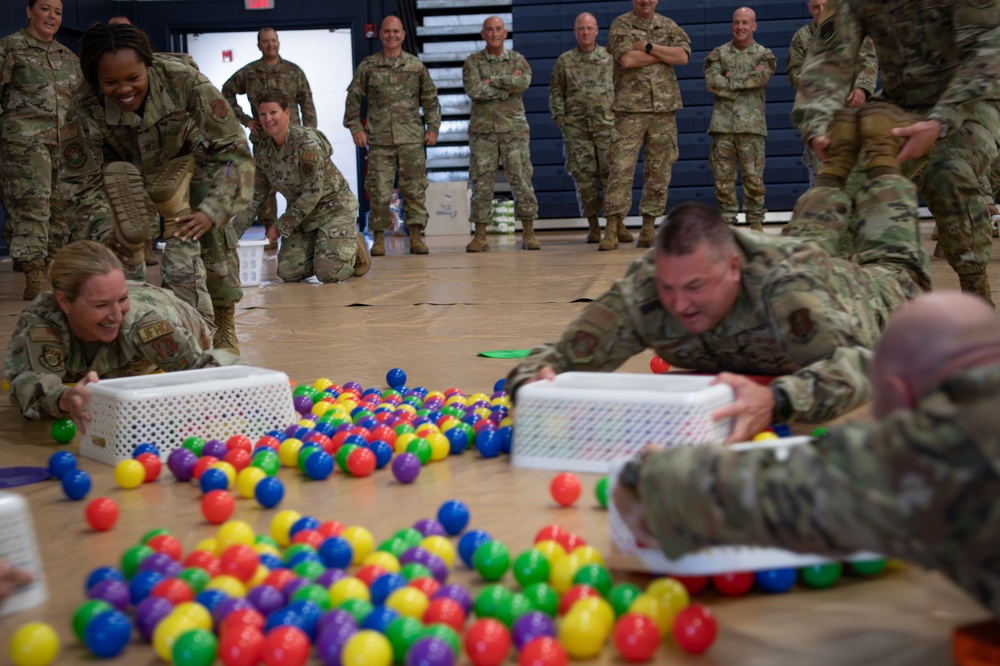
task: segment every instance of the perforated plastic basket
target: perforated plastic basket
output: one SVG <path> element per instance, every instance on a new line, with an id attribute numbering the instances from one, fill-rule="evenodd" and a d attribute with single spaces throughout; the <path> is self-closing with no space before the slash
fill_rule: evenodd
<path id="1" fill-rule="evenodd" d="M 831 562 L 829 558 L 816 555 L 800 554 L 780 549 L 751 546 L 721 546 L 706 548 L 676 560 L 670 560 L 656 547 L 640 547 L 629 529 L 622 520 L 613 503 L 609 502 L 609 525 L 611 541 L 610 565 L 616 569 L 675 575 L 709 575 L 734 572 L 794 568 Z M 795 446 L 806 445 L 812 440 L 808 437 L 792 437 L 783 439 L 756 443 L 735 444 L 727 448 L 734 451 L 765 448 L 774 450 L 776 458 L 780 461 L 787 459 L 790 449 Z M 608 497 L 611 497 L 617 482 L 618 473 L 626 461 L 619 461 L 613 466 L 609 479 Z M 859 561 L 877 559 L 879 555 L 861 552 L 843 559 Z"/>
<path id="2" fill-rule="evenodd" d="M 0 616 L 20 611 L 44 602 L 47 598 L 47 588 L 27 502 L 21 496 L 11 493 L 0 493 L 0 558 L 8 564 L 31 572 L 33 580 L 29 585 L 16 590 L 4 601 L 0 603 Z"/>
<path id="3" fill-rule="evenodd" d="M 237 249 L 240 262 L 240 278 L 242 287 L 253 286 L 259 286 L 263 276 L 264 253 L 268 240 L 240 240 Z"/>
<path id="4" fill-rule="evenodd" d="M 726 385 L 710 386 L 712 378 L 699 376 L 569 372 L 558 375 L 554 380 L 533 382 L 518 389 L 512 460 L 513 466 L 568 471 L 607 473 L 614 460 L 630 457 L 649 443 L 671 446 L 722 443 L 731 431 L 731 419 L 716 421 L 711 420 L 712 411 L 732 402 L 732 390 Z"/>
<path id="5" fill-rule="evenodd" d="M 234 434 L 244 434 L 254 440 L 271 429 L 283 429 L 296 420 L 288 378 L 284 373 L 250 366 L 229 366 L 126 378 L 102 380 L 90 386 L 93 394 L 88 407 L 93 419 L 80 439 L 80 453 L 109 464 L 131 457 L 135 447 L 145 441 L 158 446 L 163 460 L 189 436 L 225 439 Z"/>

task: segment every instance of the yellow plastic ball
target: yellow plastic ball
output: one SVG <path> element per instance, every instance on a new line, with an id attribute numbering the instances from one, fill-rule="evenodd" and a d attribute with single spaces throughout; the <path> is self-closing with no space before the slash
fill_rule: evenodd
<path id="1" fill-rule="evenodd" d="M 503 418 L 498 425 L 499 428 L 507 427 L 511 427 L 514 425 L 514 421 L 513 417 L 508 415 Z"/>
<path id="2" fill-rule="evenodd" d="M 342 404 L 350 402 L 356 402 L 353 394 L 349 392 L 343 392 L 337 397 L 337 401 Z"/>
<path id="3" fill-rule="evenodd" d="M 227 475 L 229 482 L 229 488 L 232 488 L 236 482 L 237 471 L 233 465 L 224 461 L 219 461 L 209 466 L 210 469 L 220 469 Z"/>
<path id="4" fill-rule="evenodd" d="M 478 402 L 484 402 L 489 403 L 490 397 L 483 393 L 479 392 L 475 393 L 468 397 L 468 404 L 472 404 Z"/>
<path id="5" fill-rule="evenodd" d="M 14 666 L 47 666 L 55 661 L 58 656 L 60 648 L 60 643 L 57 633 L 50 625 L 38 622 L 32 622 L 19 627 L 12 637 L 9 650 L 11 659 Z"/>
<path id="6" fill-rule="evenodd" d="M 167 663 L 173 663 L 172 654 L 174 642 L 184 633 L 198 628 L 194 621 L 185 616 L 171 614 L 158 623 L 153 634 L 153 645 L 157 655 Z"/>
<path id="7" fill-rule="evenodd" d="M 284 510 L 277 513 L 272 520 L 270 526 L 271 537 L 282 547 L 287 547 L 290 543 L 289 533 L 292 525 L 302 517 L 297 511 L 291 510 Z"/>
<path id="8" fill-rule="evenodd" d="M 393 591 L 385 601 L 385 606 L 398 612 L 402 615 L 414 618 L 422 621 L 424 615 L 430 603 L 429 599 L 423 591 L 416 588 L 407 586 Z"/>
<path id="9" fill-rule="evenodd" d="M 301 440 L 294 438 L 288 438 L 279 445 L 278 453 L 279 459 L 282 465 L 293 468 L 297 467 L 298 461 L 298 454 L 303 445 Z"/>
<path id="10" fill-rule="evenodd" d="M 644 593 L 657 598 L 666 605 L 668 609 L 674 616 L 690 604 L 690 596 L 686 588 L 678 581 L 672 578 L 659 578 L 650 583 Z"/>
<path id="11" fill-rule="evenodd" d="M 430 460 L 433 462 L 441 461 L 447 458 L 450 453 L 450 443 L 446 436 L 440 432 L 433 432 L 425 437 L 426 441 L 431 445 L 431 455 Z"/>
<path id="12" fill-rule="evenodd" d="M 569 554 L 554 561 L 550 560 L 550 565 L 549 584 L 561 595 L 568 591 L 573 585 L 573 578 L 579 570 L 584 564 L 579 557 L 573 554 Z"/>
<path id="13" fill-rule="evenodd" d="M 605 567 L 605 560 L 599 551 L 595 548 L 591 546 L 579 546 L 573 550 L 570 554 L 578 557 L 583 565 L 590 564 L 597 564 Z"/>
<path id="14" fill-rule="evenodd" d="M 403 403 L 396 407 L 396 411 L 407 412 L 416 415 L 417 410 L 414 406 L 407 403 Z"/>
<path id="15" fill-rule="evenodd" d="M 764 431 L 759 433 L 752 438 L 752 441 L 757 442 L 779 439 L 779 436 L 775 433 L 771 431 Z"/>
<path id="16" fill-rule="evenodd" d="M 487 420 L 491 417 L 492 413 L 490 409 L 483 407 L 481 407 L 475 410 L 474 409 L 474 414 L 479 415 L 482 419 Z"/>
<path id="17" fill-rule="evenodd" d="M 443 402 L 445 399 L 445 394 L 439 391 L 430 391 L 424 398 L 424 403 L 427 403 L 429 401 L 438 400 Z"/>
<path id="18" fill-rule="evenodd" d="M 413 440 L 418 438 L 415 433 L 404 433 L 397 436 L 395 444 L 395 453 L 399 454 L 406 452 L 406 446 Z"/>
<path id="19" fill-rule="evenodd" d="M 362 562 L 362 566 L 373 565 L 378 566 L 391 573 L 398 573 L 401 569 L 401 565 L 399 561 L 395 556 L 388 552 L 382 551 L 376 551 L 369 554 Z"/>
<path id="20" fill-rule="evenodd" d="M 182 602 L 175 607 L 169 614 L 175 616 L 185 617 L 194 622 L 197 627 L 208 631 L 212 631 L 213 625 L 213 619 L 211 613 L 206 607 L 199 603 L 193 602 Z"/>
<path id="21" fill-rule="evenodd" d="M 353 554 L 352 565 L 359 565 L 374 549 L 375 545 L 372 533 L 364 527 L 356 526 L 349 526 L 342 532 L 341 537 L 349 543 L 353 550 Z"/>
<path id="22" fill-rule="evenodd" d="M 323 391 L 333 385 L 333 383 L 330 379 L 326 378 L 318 378 L 313 382 L 312 387 L 319 391 Z"/>
<path id="23" fill-rule="evenodd" d="M 601 621 L 606 633 L 610 634 L 615 622 L 616 618 L 614 611 L 610 604 L 604 598 L 597 596 L 580 599 L 571 606 L 570 610 L 578 609 L 592 613 Z"/>
<path id="24" fill-rule="evenodd" d="M 193 550 L 209 552 L 217 555 L 221 554 L 218 549 L 218 545 L 215 538 L 205 538 L 198 542 Z"/>
<path id="25" fill-rule="evenodd" d="M 311 410 L 311 414 L 317 417 L 321 417 L 327 412 L 334 408 L 333 404 L 329 402 L 322 401 L 315 403 Z"/>
<path id="26" fill-rule="evenodd" d="M 449 569 L 453 566 L 455 551 L 454 547 L 450 541 L 444 537 L 440 536 L 430 536 L 423 539 L 420 544 L 421 547 L 441 558 Z"/>
<path id="27" fill-rule="evenodd" d="M 360 599 L 366 601 L 370 601 L 370 593 L 368 588 L 363 581 L 353 577 L 346 577 L 335 582 L 329 589 L 329 595 L 331 607 L 336 608 L 348 600 L 355 599 Z"/>
<path id="28" fill-rule="evenodd" d="M 345 644 L 341 654 L 341 660 L 342 666 L 390 666 L 393 662 L 393 653 L 391 643 L 382 633 L 371 630 L 361 630 L 354 634 Z"/>
<path id="29" fill-rule="evenodd" d="M 216 534 L 217 550 L 219 554 L 224 553 L 231 545 L 240 545 L 253 546 L 255 542 L 255 533 L 252 527 L 246 522 L 239 520 L 230 520 L 220 526 Z"/>
<path id="30" fill-rule="evenodd" d="M 440 433 L 440 429 L 438 428 L 436 424 L 431 423 L 427 422 L 429 423 L 424 423 L 417 427 L 415 431 L 418 437 L 427 438 L 427 436 L 433 433 Z"/>
<path id="31" fill-rule="evenodd" d="M 262 564 L 259 564 L 254 574 L 246 584 L 247 589 L 250 590 L 262 584 L 266 580 L 270 573 L 270 570 Z"/>
<path id="32" fill-rule="evenodd" d="M 545 555 L 549 562 L 550 566 L 559 560 L 567 556 L 567 552 L 563 546 L 554 540 L 544 540 L 536 543 L 531 547 Z"/>
<path id="33" fill-rule="evenodd" d="M 638 613 L 646 615 L 653 620 L 660 632 L 661 636 L 667 636 L 671 630 L 676 613 L 671 611 L 669 607 L 657 597 L 647 594 L 642 594 L 634 599 L 629 608 L 629 613 Z"/>
<path id="34" fill-rule="evenodd" d="M 246 597 L 246 587 L 243 582 L 233 576 L 225 575 L 218 575 L 213 578 L 207 583 L 203 589 L 218 590 L 224 593 L 229 597 L 242 598 Z"/>
<path id="35" fill-rule="evenodd" d="M 270 544 L 265 542 L 254 543 L 252 547 L 255 552 L 259 555 L 263 555 L 267 554 L 272 555 L 281 559 L 282 555 L 281 551 Z"/>
<path id="36" fill-rule="evenodd" d="M 296 422 L 298 426 L 310 429 L 314 428 L 316 424 L 315 420 L 308 418 L 303 418 Z"/>
<path id="37" fill-rule="evenodd" d="M 456 405 L 465 406 L 468 404 L 466 399 L 464 396 L 456 394 L 448 398 L 445 402 L 446 406 Z"/>
<path id="38" fill-rule="evenodd" d="M 139 487 L 145 481 L 145 469 L 141 463 L 133 459 L 129 459 L 120 461 L 115 467 L 114 477 L 117 484 L 124 489 L 133 489 Z"/>
<path id="39" fill-rule="evenodd" d="M 496 406 L 503 406 L 509 408 L 511 407 L 511 401 L 509 396 L 506 395 L 491 399 L 491 405 Z"/>
<path id="40" fill-rule="evenodd" d="M 241 496 L 248 499 L 254 499 L 255 495 L 254 492 L 256 486 L 262 479 L 268 477 L 265 471 L 257 467 L 247 466 L 237 474 L 236 485 L 237 489 Z"/>
<path id="41" fill-rule="evenodd" d="M 595 613 L 575 606 L 564 617 L 558 632 L 559 640 L 565 648 L 570 657 L 576 660 L 584 660 L 596 657 L 601 651 L 610 631 L 604 626 L 604 620 Z"/>
<path id="42" fill-rule="evenodd" d="M 446 433 L 461 422 L 453 416 L 447 416 L 441 423 L 439 427 L 442 433 Z"/>

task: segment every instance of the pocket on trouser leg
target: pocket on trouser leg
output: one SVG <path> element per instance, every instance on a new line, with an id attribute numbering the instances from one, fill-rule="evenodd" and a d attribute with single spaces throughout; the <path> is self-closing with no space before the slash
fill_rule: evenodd
<path id="1" fill-rule="evenodd" d="M 326 231 L 321 229 L 317 231 L 317 236 L 314 255 L 314 268 L 317 278 L 323 283 L 344 281 L 353 275 L 357 248 L 355 237 L 356 233 L 353 228 Z"/>
<path id="2" fill-rule="evenodd" d="M 178 238 L 167 239 L 161 262 L 161 271 L 163 287 L 169 289 L 181 300 L 196 308 L 208 321 L 213 319 L 212 303 L 206 287 L 206 269 L 200 254 L 201 248 L 198 243 L 180 241 Z"/>
<path id="3" fill-rule="evenodd" d="M 224 306 L 238 302 L 242 297 L 243 293 L 240 283 L 240 271 L 237 235 L 231 223 L 220 229 L 213 229 L 200 238 L 201 256 L 205 267 L 207 289 L 213 303 Z"/>

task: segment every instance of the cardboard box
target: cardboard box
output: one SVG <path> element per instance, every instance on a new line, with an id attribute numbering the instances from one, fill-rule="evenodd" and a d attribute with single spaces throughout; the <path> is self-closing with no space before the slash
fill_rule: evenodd
<path id="1" fill-rule="evenodd" d="M 428 213 L 428 224 L 425 230 L 426 235 L 468 235 L 472 232 L 469 220 L 470 210 L 470 196 L 467 181 L 453 181 L 451 182 L 431 182 L 428 186 L 426 196 L 426 205 Z"/>

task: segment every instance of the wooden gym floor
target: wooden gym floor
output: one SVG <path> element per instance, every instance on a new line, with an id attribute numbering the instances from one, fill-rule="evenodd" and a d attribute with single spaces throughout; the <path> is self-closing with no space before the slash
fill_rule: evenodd
<path id="1" fill-rule="evenodd" d="M 429 237 L 430 256 L 409 256 L 406 238 L 389 238 L 389 256 L 375 258 L 368 276 L 336 285 L 277 283 L 274 252 L 267 257 L 264 286 L 248 289 L 237 311 L 237 328 L 244 358 L 254 365 L 280 370 L 302 384 L 323 377 L 384 388 L 385 371 L 398 366 L 408 372 L 409 386 L 491 393 L 494 382 L 506 374 L 513 362 L 477 357 L 477 351 L 527 348 L 556 338 L 583 303 L 600 295 L 641 252 L 632 247 L 602 253 L 582 242 L 583 232 L 545 232 L 540 252 L 522 252 L 513 237 L 492 237 L 488 254 L 465 254 L 466 236 Z M 671 647 L 660 647 L 657 663 L 710 665 L 939 664 L 950 662 L 950 638 L 953 627 L 989 617 L 985 611 L 939 575 L 906 566 L 869 581 L 849 577 L 830 590 L 810 591 L 799 587 L 784 596 L 753 595 L 725 600 L 712 593 L 698 597 L 715 611 L 721 627 L 720 638 L 707 656 L 694 659 Z M 561 523 L 607 554 L 607 513 L 598 509 L 592 493 L 597 475 L 582 475 L 585 495 L 574 508 L 557 508 L 548 495 L 549 472 L 512 469 L 504 459 L 484 460 L 469 452 L 426 467 L 416 483 L 401 487 L 386 470 L 365 479 L 349 479 L 337 471 L 327 482 L 305 482 L 296 471 L 282 469 L 287 495 L 277 510 L 264 510 L 250 500 L 238 499 L 236 515 L 264 534 L 275 511 L 285 508 L 370 529 L 378 542 L 420 518 L 433 516 L 441 502 L 456 497 L 470 504 L 473 528 L 483 528 L 508 545 L 513 555 L 530 547 L 535 531 L 548 523 Z M 116 488 L 111 467 L 83 457 L 79 465 L 91 473 L 95 483 L 88 499 L 106 495 L 119 501 L 123 515 L 112 531 L 95 535 L 82 520 L 85 502 L 68 502 L 54 481 L 14 489 L 29 501 L 50 591 L 47 604 L 0 619 L 0 645 L 5 651 L 11 635 L 22 623 L 37 620 L 53 623 L 64 644 L 58 663 L 91 662 L 86 650 L 77 643 L 68 625 L 75 607 L 84 600 L 83 583 L 88 572 L 100 565 L 116 565 L 120 554 L 152 527 L 170 527 L 188 550 L 216 530 L 201 519 L 196 487 L 160 481 L 129 492 Z M 43 465 L 58 448 L 48 434 L 49 422 L 25 422 L 4 399 L 0 405 L 0 466 Z M 0 265 L 0 337 L 8 339 L 22 306 L 23 277 Z M 158 664 L 152 649 L 136 639 L 113 664 Z M 942 260 L 933 260 L 935 289 L 957 289 L 957 277 Z M 453 578 L 478 590 L 482 584 L 459 563 Z M 649 353 L 626 363 L 624 371 L 648 372 Z M 624 663 L 608 645 L 597 663 Z M 994 285 L 1000 285 L 1000 264 L 994 259 L 989 272 Z"/>

